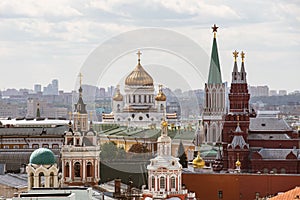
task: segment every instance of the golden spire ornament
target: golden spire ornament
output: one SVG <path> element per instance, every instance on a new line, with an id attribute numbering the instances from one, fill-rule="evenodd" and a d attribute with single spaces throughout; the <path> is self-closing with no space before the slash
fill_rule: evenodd
<path id="1" fill-rule="evenodd" d="M 236 62 L 239 52 L 237 52 L 236 50 L 233 52 L 234 60 Z"/>
<path id="2" fill-rule="evenodd" d="M 142 54 L 139 49 L 137 53 L 136 53 L 138 56 L 138 62 L 140 65 L 140 58 Z"/>
<path id="3" fill-rule="evenodd" d="M 244 62 L 245 54 L 242 50 L 241 54 L 242 62 Z"/>

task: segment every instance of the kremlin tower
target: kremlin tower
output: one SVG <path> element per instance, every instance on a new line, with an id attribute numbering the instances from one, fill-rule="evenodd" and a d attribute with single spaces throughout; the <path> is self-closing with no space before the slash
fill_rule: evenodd
<path id="1" fill-rule="evenodd" d="M 225 113 L 226 109 L 225 102 L 225 95 L 226 89 L 225 85 L 222 81 L 221 71 L 218 53 L 216 35 L 218 27 L 215 25 L 212 27 L 214 35 L 211 55 L 211 59 L 209 73 L 208 81 L 205 85 L 205 97 L 203 117 L 204 127 L 204 143 L 215 143 L 221 141 L 221 136 L 223 124 L 223 117 Z"/>
<path id="2" fill-rule="evenodd" d="M 249 170 L 250 166 L 249 157 L 249 145 L 247 139 L 250 120 L 249 119 L 250 115 L 249 110 L 249 103 L 250 95 L 248 91 L 248 86 L 246 78 L 246 73 L 244 63 L 245 53 L 241 51 L 242 62 L 240 70 L 238 72 L 237 59 L 239 52 L 235 51 L 233 52 L 234 60 L 234 65 L 232 73 L 232 79 L 230 91 L 229 96 L 229 113 L 225 116 L 225 120 L 222 135 L 224 170 L 228 169 L 231 170 L 236 169 L 237 164 L 239 169 L 240 170 L 245 171 Z"/>

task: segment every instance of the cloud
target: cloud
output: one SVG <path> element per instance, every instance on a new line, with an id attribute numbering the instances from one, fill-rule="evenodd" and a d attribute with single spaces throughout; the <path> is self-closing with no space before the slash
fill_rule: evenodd
<path id="1" fill-rule="evenodd" d="M 0 16 L 3 18 L 28 18 L 43 17 L 68 18 L 72 17 L 81 16 L 82 14 L 77 10 L 69 5 L 71 1 L 63 0 L 47 0 L 43 1 L 27 0 L 2 0 L 0 3 L 0 11 L 1 15 Z"/>

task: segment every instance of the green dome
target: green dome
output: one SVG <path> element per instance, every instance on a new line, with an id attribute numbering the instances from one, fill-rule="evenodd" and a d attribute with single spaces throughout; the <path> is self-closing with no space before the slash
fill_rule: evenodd
<path id="1" fill-rule="evenodd" d="M 45 165 L 51 165 L 56 163 L 56 159 L 54 153 L 50 150 L 46 148 L 41 148 L 37 149 L 31 154 L 29 162 L 30 164 Z"/>

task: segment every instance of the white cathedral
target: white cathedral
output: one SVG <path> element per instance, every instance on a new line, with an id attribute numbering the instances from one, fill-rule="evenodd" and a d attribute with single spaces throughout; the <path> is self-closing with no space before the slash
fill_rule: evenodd
<path id="1" fill-rule="evenodd" d="M 117 123 L 122 125 L 133 126 L 148 126 L 150 125 L 155 126 L 159 124 L 163 118 L 170 120 L 176 120 L 177 118 L 176 113 L 170 114 L 166 112 L 166 97 L 162 90 L 162 85 L 159 85 L 159 91 L 157 95 L 155 95 L 155 90 L 154 86 L 153 79 L 145 70 L 141 65 L 140 58 L 141 53 L 142 52 L 138 51 L 138 64 L 131 73 L 127 76 L 125 80 L 124 95 L 121 94 L 119 84 L 117 87 L 113 98 L 112 109 L 112 113 L 108 114 L 102 114 L 103 122 Z"/>

